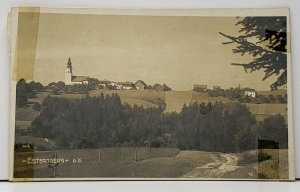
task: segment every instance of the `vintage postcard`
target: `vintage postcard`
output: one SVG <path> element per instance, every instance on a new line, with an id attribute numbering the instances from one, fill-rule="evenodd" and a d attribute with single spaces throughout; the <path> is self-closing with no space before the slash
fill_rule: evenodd
<path id="1" fill-rule="evenodd" d="M 8 18 L 11 56 L 11 145 L 10 181 L 75 180 L 294 180 L 294 156 L 292 110 L 290 28 L 289 9 L 212 9 L 178 10 L 110 10 L 88 9 L 60 9 L 28 7 L 12 8 Z"/>

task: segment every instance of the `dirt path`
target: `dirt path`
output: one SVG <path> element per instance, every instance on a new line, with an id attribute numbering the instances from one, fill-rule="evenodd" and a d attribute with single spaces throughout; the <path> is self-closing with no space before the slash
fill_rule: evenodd
<path id="1" fill-rule="evenodd" d="M 214 161 L 210 163 L 200 166 L 184 175 L 184 177 L 191 178 L 222 178 L 223 175 L 228 172 L 236 170 L 238 168 L 237 164 L 238 158 L 238 156 L 233 154 L 216 154 L 213 158 Z"/>

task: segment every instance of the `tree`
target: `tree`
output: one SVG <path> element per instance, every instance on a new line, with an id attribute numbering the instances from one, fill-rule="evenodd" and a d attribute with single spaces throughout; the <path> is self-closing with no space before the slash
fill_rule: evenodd
<path id="1" fill-rule="evenodd" d="M 220 34 L 224 36 L 230 40 L 229 42 L 225 42 L 222 44 L 229 44 L 233 43 L 237 45 L 232 51 L 243 56 L 244 54 L 248 54 L 252 56 L 253 60 L 248 63 L 231 63 L 234 65 L 243 66 L 246 72 L 250 69 L 250 72 L 257 71 L 263 69 L 265 73 L 264 80 L 272 76 L 277 76 L 277 80 L 273 83 L 270 86 L 272 90 L 276 89 L 281 86 L 285 85 L 287 81 L 287 24 L 286 17 L 245 17 L 245 18 L 237 22 L 236 25 L 241 26 L 240 35 L 236 37 L 231 36 L 220 32 Z"/>
<path id="2" fill-rule="evenodd" d="M 282 148 L 286 149 L 288 146 L 288 128 L 284 118 L 282 115 L 276 115 L 276 116 L 265 119 L 262 123 L 262 129 L 258 132 L 260 132 L 260 136 L 262 140 L 267 140 L 272 141 L 278 143 L 280 148 L 282 149 Z"/>
<path id="3" fill-rule="evenodd" d="M 16 105 L 19 107 L 21 107 L 25 106 L 28 100 L 27 91 L 27 85 L 25 80 L 23 79 L 22 79 L 18 81 L 16 87 Z"/>

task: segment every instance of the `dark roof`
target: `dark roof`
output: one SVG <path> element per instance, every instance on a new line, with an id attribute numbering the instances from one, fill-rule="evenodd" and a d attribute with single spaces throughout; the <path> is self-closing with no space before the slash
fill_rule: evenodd
<path id="1" fill-rule="evenodd" d="M 124 82 L 117 82 L 118 85 L 127 86 L 133 86 L 133 83 L 131 82 L 126 82 L 128 81 Z"/>
<path id="2" fill-rule="evenodd" d="M 195 84 L 194 87 L 197 88 L 202 88 L 207 89 L 207 85 L 205 85 Z"/>
<path id="3" fill-rule="evenodd" d="M 77 82 L 88 81 L 89 79 L 89 77 L 85 76 L 72 76 L 72 82 Z"/>
<path id="4" fill-rule="evenodd" d="M 98 84 L 108 84 L 112 82 L 108 80 L 102 80 L 98 82 L 100 83 Z"/>
<path id="5" fill-rule="evenodd" d="M 67 65 L 69 68 L 72 64 L 70 56 L 68 59 Z"/>
<path id="6" fill-rule="evenodd" d="M 255 92 L 257 90 L 250 88 L 245 88 L 241 90 L 246 91 L 251 91 Z"/>
<path id="7" fill-rule="evenodd" d="M 148 86 L 147 85 L 144 81 L 140 80 L 139 80 L 134 84 L 137 85 L 135 84 L 140 83 L 144 85 L 144 86 Z"/>

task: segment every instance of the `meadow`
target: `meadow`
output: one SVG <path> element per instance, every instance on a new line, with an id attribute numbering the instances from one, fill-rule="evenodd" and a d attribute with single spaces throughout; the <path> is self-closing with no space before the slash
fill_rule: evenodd
<path id="1" fill-rule="evenodd" d="M 185 178 L 189 179 L 210 178 L 268 179 L 284 179 L 288 178 L 288 159 L 287 150 L 261 150 L 269 156 L 269 159 L 258 160 L 258 150 L 253 150 L 240 153 L 225 153 L 197 151 L 180 151 L 175 148 L 151 148 L 152 153 L 150 157 L 149 148 L 124 147 L 126 148 L 109 148 L 59 151 L 23 152 L 19 152 L 15 153 L 15 171 L 14 173 L 16 178 L 80 178 L 106 178 L 110 179 L 135 178 Z M 21 161 L 29 157 L 36 158 L 62 158 L 70 160 L 64 163 L 50 164 L 30 165 Z M 240 164 L 242 157 L 249 154 L 254 157 L 254 161 Z M 76 163 L 72 162 L 75 158 Z"/>

